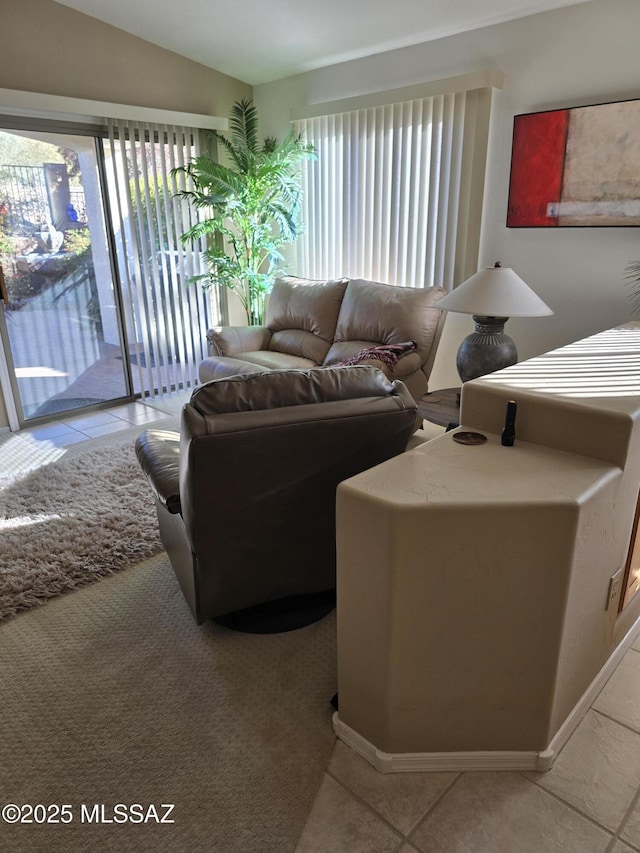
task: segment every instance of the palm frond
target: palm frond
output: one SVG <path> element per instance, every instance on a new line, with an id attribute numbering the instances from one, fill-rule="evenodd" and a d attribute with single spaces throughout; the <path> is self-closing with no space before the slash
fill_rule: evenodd
<path id="1" fill-rule="evenodd" d="M 210 219 L 202 220 L 197 222 L 181 235 L 182 244 L 195 243 L 201 239 L 212 235 L 221 234 L 225 234 L 227 229 L 225 228 L 223 218 L 218 219 Z"/>
<path id="2" fill-rule="evenodd" d="M 207 156 L 201 155 L 190 164 L 189 177 L 198 188 L 209 187 L 214 191 L 216 190 L 222 194 L 227 191 L 231 194 L 238 194 L 243 186 L 243 176 L 233 169 L 214 161 Z"/>
<path id="3" fill-rule="evenodd" d="M 232 141 L 222 134 L 216 131 L 214 134 L 216 139 L 225 149 L 231 161 L 240 174 L 245 174 L 251 171 L 253 156 L 254 156 L 245 143 L 238 144 L 236 141 Z"/>
<path id="4" fill-rule="evenodd" d="M 293 242 L 298 235 L 297 209 L 292 209 L 284 205 L 275 204 L 271 206 L 273 218 L 278 224 L 281 234 L 285 237 L 287 242 Z"/>
<path id="5" fill-rule="evenodd" d="M 239 146 L 245 146 L 251 152 L 256 153 L 258 149 L 258 115 L 255 106 L 251 100 L 244 99 L 234 103 L 231 109 L 229 123 L 232 134 L 232 141 Z"/>
<path id="6" fill-rule="evenodd" d="M 290 131 L 286 137 L 269 152 L 272 159 L 285 159 L 291 162 L 298 162 L 304 159 L 315 159 L 317 155 L 315 147 L 310 143 L 305 142 L 303 136 Z"/>

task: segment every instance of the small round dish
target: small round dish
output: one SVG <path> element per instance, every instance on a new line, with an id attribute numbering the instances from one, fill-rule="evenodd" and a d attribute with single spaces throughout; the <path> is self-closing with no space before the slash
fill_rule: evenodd
<path id="1" fill-rule="evenodd" d="M 481 445 L 487 441 L 487 437 L 481 433 L 473 432 L 464 431 L 460 432 L 454 432 L 452 438 L 458 443 L 466 445 Z"/>

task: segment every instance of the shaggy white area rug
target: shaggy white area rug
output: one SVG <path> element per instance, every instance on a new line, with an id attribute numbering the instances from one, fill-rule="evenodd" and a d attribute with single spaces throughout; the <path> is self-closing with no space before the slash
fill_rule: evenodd
<path id="1" fill-rule="evenodd" d="M 43 603 L 48 599 L 145 559 L 161 550 L 153 496 L 135 458 L 133 439 L 129 438 L 124 444 L 83 452 L 80 456 L 69 455 L 35 470 L 0 481 L 0 619 Z"/>

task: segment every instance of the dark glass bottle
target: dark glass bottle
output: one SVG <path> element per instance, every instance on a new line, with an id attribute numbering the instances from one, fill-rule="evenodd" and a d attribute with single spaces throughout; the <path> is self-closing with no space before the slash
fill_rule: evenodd
<path id="1" fill-rule="evenodd" d="M 517 410 L 517 403 L 514 399 L 507 402 L 505 424 L 502 433 L 501 442 L 503 446 L 513 446 L 515 439 L 515 422 Z"/>

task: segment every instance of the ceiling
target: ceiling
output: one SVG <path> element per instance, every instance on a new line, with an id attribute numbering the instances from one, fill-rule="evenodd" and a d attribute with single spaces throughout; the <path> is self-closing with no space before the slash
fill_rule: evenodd
<path id="1" fill-rule="evenodd" d="M 242 0 L 237 5 L 227 0 L 93 0 L 55 0 L 62 4 L 250 84 L 256 85 L 317 68 L 494 24 L 557 8 L 591 1 L 587 0 L 320 0 Z"/>

